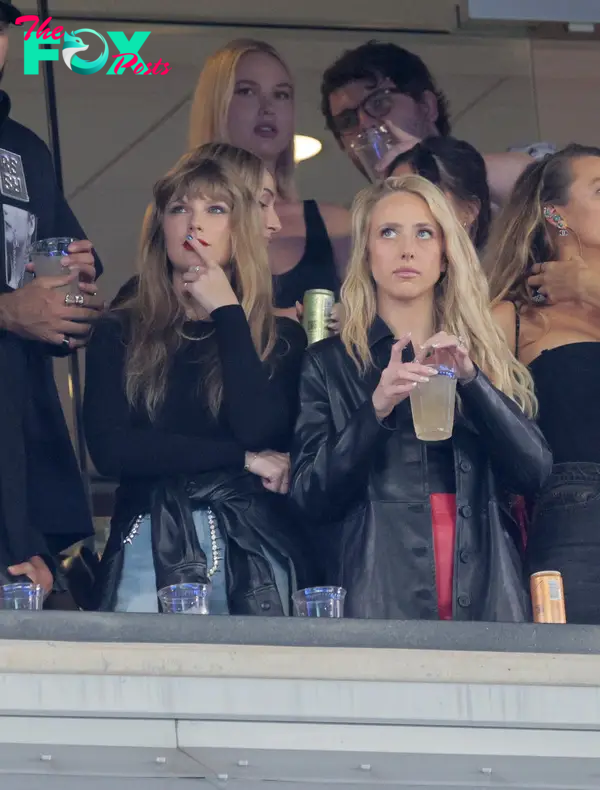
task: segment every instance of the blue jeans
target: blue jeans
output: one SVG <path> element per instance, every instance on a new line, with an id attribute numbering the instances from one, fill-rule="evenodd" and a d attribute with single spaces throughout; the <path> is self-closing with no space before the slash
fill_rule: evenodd
<path id="1" fill-rule="evenodd" d="M 131 543 L 124 546 L 124 559 L 121 577 L 117 591 L 116 612 L 154 613 L 159 612 L 154 564 L 152 552 L 150 515 L 146 515 Z M 210 615 L 229 615 L 225 572 L 226 562 L 226 551 L 225 544 L 217 527 L 217 542 L 220 559 L 217 570 L 211 578 Z M 271 565 L 285 614 L 289 615 L 290 582 L 289 573 L 279 561 L 263 546 L 263 550 Z M 207 558 L 208 569 L 212 567 L 213 563 L 208 516 L 205 508 L 193 512 L 194 522 L 199 543 Z"/>

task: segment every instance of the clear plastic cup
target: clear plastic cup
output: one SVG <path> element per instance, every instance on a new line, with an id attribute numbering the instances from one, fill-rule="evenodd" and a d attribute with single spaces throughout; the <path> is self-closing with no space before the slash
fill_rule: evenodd
<path id="1" fill-rule="evenodd" d="M 451 438 L 453 432 L 456 389 L 456 374 L 451 367 L 441 364 L 426 363 L 438 371 L 437 375 L 432 376 L 427 383 L 420 383 L 410 392 L 410 401 L 414 428 L 417 438 L 423 441 L 442 441 Z"/>
<path id="2" fill-rule="evenodd" d="M 397 143 L 397 142 L 384 124 L 380 126 L 368 128 L 356 135 L 349 144 L 350 149 L 359 161 L 372 183 L 382 180 L 386 173 L 377 169 L 377 165 L 382 161 L 385 156 Z"/>
<path id="3" fill-rule="evenodd" d="M 36 277 L 57 276 L 63 276 L 67 273 L 61 264 L 61 259 L 68 254 L 68 246 L 77 239 L 69 237 L 56 237 L 41 240 L 34 243 L 30 250 L 30 261 L 34 264 Z M 55 289 L 66 294 L 79 294 L 79 284 L 77 279 L 68 285 Z M 77 270 L 72 269 L 71 273 Z"/>
<path id="4" fill-rule="evenodd" d="M 454 423 L 456 392 L 456 376 L 454 359 L 448 349 L 431 349 L 425 356 L 422 363 L 437 370 L 437 375 L 432 376 L 427 383 L 420 383 L 410 392 L 410 399 L 413 422 L 416 435 L 419 440 L 429 442 L 446 440 L 452 437 Z"/>
<path id="5" fill-rule="evenodd" d="M 346 594 L 346 590 L 340 587 L 327 586 L 323 587 L 306 588 L 296 591 L 292 596 L 296 616 L 309 617 L 343 618 L 344 602 Z"/>
<path id="6" fill-rule="evenodd" d="M 37 611 L 42 610 L 44 598 L 42 585 L 36 585 L 32 583 L 16 583 L 0 586 L 0 609 L 5 610 L 20 610 Z"/>
<path id="7" fill-rule="evenodd" d="M 209 603 L 211 588 L 211 584 L 191 583 L 183 583 L 168 586 L 163 588 L 158 592 L 158 596 L 161 607 L 163 613 L 209 615 Z"/>

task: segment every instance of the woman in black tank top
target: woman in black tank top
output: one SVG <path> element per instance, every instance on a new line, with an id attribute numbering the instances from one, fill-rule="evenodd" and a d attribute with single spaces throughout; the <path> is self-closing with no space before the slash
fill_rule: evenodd
<path id="1" fill-rule="evenodd" d="M 278 193 L 276 209 L 282 224 L 282 229 L 270 246 L 269 255 L 274 281 L 274 300 L 279 312 L 296 319 L 296 302 L 302 302 L 305 291 L 314 288 L 325 288 L 338 294 L 347 263 L 350 231 L 348 211 L 339 206 L 318 204 L 314 201 L 298 201 L 294 184 L 294 86 L 289 70 L 279 53 L 266 42 L 243 39 L 230 42 L 208 59 L 199 78 L 191 113 L 189 142 L 191 148 L 215 140 L 222 140 L 251 151 L 262 159 L 275 177 Z"/>
<path id="2" fill-rule="evenodd" d="M 600 149 L 573 145 L 529 167 L 517 182 L 511 200 L 496 221 L 483 265 L 488 269 L 495 316 L 520 360 L 529 365 L 534 380 L 539 406 L 538 421 L 554 454 L 554 472 L 540 498 L 533 506 L 527 544 L 527 566 L 529 573 L 545 570 L 558 570 L 563 574 L 567 622 L 600 624 Z"/>

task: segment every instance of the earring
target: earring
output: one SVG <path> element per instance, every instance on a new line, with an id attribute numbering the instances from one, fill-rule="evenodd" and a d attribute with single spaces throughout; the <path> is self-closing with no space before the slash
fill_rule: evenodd
<path id="1" fill-rule="evenodd" d="M 564 237 L 568 235 L 567 225 L 565 221 L 556 211 L 556 210 L 549 207 L 544 207 L 543 212 L 545 218 L 553 222 L 553 223 L 559 230 L 559 235 Z"/>

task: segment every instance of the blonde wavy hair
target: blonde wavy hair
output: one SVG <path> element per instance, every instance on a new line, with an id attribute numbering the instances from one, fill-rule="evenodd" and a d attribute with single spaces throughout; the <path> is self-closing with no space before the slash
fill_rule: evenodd
<path id="1" fill-rule="evenodd" d="M 286 63 L 274 47 L 263 41 L 251 39 L 237 39 L 230 42 L 207 59 L 201 73 L 196 87 L 191 110 L 189 132 L 189 147 L 193 148 L 215 140 L 229 143 L 228 120 L 229 106 L 233 96 L 236 79 L 236 68 L 241 58 L 247 53 L 258 52 L 271 56 L 279 62 L 289 75 L 290 73 Z M 274 174 L 278 195 L 285 200 L 294 200 L 296 196 L 294 177 L 295 164 L 294 155 L 294 143 L 293 138 L 277 160 Z"/>
<path id="2" fill-rule="evenodd" d="M 528 369 L 516 360 L 491 315 L 487 282 L 472 243 L 443 193 L 429 181 L 417 175 L 408 175 L 401 178 L 390 178 L 362 190 L 355 198 L 352 210 L 352 229 L 353 247 L 347 276 L 341 291 L 341 301 L 347 318 L 341 334 L 343 345 L 362 375 L 373 365 L 368 342 L 368 331 L 376 316 L 377 308 L 377 295 L 369 258 L 369 239 L 372 214 L 379 201 L 394 194 L 405 193 L 417 196 L 425 202 L 443 234 L 446 272 L 435 287 L 434 306 L 434 331 L 443 331 L 466 338 L 472 360 L 490 379 L 495 386 L 518 404 L 527 415 L 534 416 L 537 408 L 532 379 Z"/>
<path id="3" fill-rule="evenodd" d="M 135 293 L 113 310 L 126 319 L 130 331 L 126 358 L 125 385 L 128 402 L 133 407 L 143 406 L 153 420 L 164 401 L 171 361 L 184 340 L 192 340 L 184 334 L 185 311 L 172 285 L 172 265 L 168 259 L 163 224 L 167 206 L 173 201 L 197 196 L 225 202 L 231 212 L 231 283 L 248 320 L 254 345 L 261 360 L 266 360 L 274 348 L 276 337 L 275 319 L 272 310 L 272 285 L 259 200 L 263 187 L 265 169 L 260 159 L 249 152 L 226 144 L 214 143 L 198 148 L 182 157 L 171 170 L 155 184 L 153 202 L 146 214 L 142 233 L 138 264 L 138 284 Z M 208 344 L 205 356 L 207 372 L 199 384 L 205 390 L 210 410 L 216 416 L 221 405 L 223 393 L 221 369 L 215 341 Z"/>
<path id="4" fill-rule="evenodd" d="M 544 215 L 545 205 L 564 206 L 569 202 L 570 190 L 573 179 L 571 164 L 576 159 L 587 157 L 600 157 L 600 148 L 575 144 L 570 144 L 563 149 L 531 164 L 518 178 L 510 198 L 492 224 L 492 229 L 483 257 L 483 268 L 488 276 L 493 307 L 504 300 L 513 301 L 518 310 L 541 307 L 534 301 L 532 289 L 526 284 L 533 264 L 542 263 L 556 259 L 558 252 L 555 239 Z"/>

